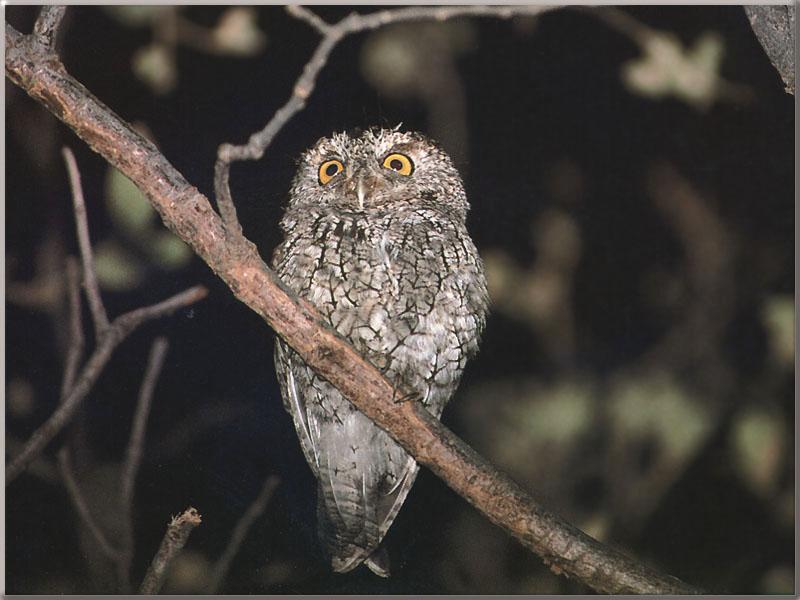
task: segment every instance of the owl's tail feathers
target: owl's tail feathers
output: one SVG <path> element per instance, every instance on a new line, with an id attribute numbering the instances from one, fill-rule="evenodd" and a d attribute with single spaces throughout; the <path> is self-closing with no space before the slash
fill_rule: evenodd
<path id="1" fill-rule="evenodd" d="M 341 573 L 348 572 L 354 569 L 362 563 L 368 567 L 374 574 L 386 578 L 390 576 L 390 563 L 388 551 L 381 545 L 370 555 L 365 558 L 361 555 L 343 557 L 339 556 L 332 557 L 331 562 L 333 570 Z"/>
<path id="2" fill-rule="evenodd" d="M 374 573 L 379 576 L 385 578 L 390 576 L 390 563 L 388 551 L 383 546 L 379 546 L 377 550 L 372 553 L 365 561 L 366 566 Z"/>

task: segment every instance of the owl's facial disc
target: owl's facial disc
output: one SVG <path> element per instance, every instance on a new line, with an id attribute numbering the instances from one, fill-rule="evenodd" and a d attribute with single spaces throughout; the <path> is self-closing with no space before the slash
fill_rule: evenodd
<path id="1" fill-rule="evenodd" d="M 372 156 L 353 157 L 346 164 L 337 158 L 327 157 L 323 159 L 318 168 L 318 179 L 320 186 L 327 188 L 340 188 L 360 211 L 379 201 L 383 194 L 390 191 L 404 179 L 410 178 L 415 168 L 414 162 L 407 154 L 391 151 L 382 157 Z"/>
<path id="2" fill-rule="evenodd" d="M 390 212 L 414 205 L 423 205 L 430 210 L 451 212 L 461 219 L 469 208 L 461 179 L 450 158 L 436 143 L 419 133 L 375 128 L 356 135 L 336 133 L 319 141 L 303 155 L 291 192 L 291 203 L 297 207 L 304 206 L 364 214 L 378 212 Z"/>

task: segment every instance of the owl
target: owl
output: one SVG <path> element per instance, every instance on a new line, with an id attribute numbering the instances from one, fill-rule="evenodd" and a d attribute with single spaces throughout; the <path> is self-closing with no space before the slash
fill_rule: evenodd
<path id="1" fill-rule="evenodd" d="M 464 224 L 469 206 L 460 176 L 444 149 L 420 133 L 395 130 L 370 129 L 352 136 L 342 132 L 321 139 L 301 156 L 280 225 L 285 238 L 274 252 L 273 267 L 285 284 L 316 307 L 328 324 L 399 389 L 413 393 L 413 398 L 437 418 L 456 389 L 468 359 L 476 353 L 487 315 L 488 297 L 483 265 Z M 391 437 L 350 404 L 330 383 L 318 375 L 281 339 L 276 340 L 275 365 L 285 407 L 291 414 L 304 454 L 318 482 L 317 517 L 320 540 L 335 572 L 348 572 L 363 563 L 379 576 L 389 576 L 388 556 L 381 543 L 408 494 L 418 472 L 418 464 Z"/>

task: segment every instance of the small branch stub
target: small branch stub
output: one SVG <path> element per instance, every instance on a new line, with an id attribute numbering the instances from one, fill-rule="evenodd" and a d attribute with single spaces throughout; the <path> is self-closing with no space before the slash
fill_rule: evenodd
<path id="1" fill-rule="evenodd" d="M 144 578 L 139 590 L 139 594 L 157 594 L 163 585 L 169 567 L 185 545 L 191 533 L 201 522 L 201 516 L 195 508 L 189 507 L 180 515 L 172 519 L 163 538 L 160 546 Z"/>
<path id="2" fill-rule="evenodd" d="M 66 11 L 66 6 L 45 6 L 42 9 L 34 25 L 34 36 L 36 40 L 40 45 L 49 50 L 53 50 L 55 45 L 58 32 Z"/>

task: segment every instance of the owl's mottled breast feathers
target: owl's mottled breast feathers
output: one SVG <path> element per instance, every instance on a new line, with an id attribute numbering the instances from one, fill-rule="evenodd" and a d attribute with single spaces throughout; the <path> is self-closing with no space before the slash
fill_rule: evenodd
<path id="1" fill-rule="evenodd" d="M 475 353 L 485 321 L 488 299 L 482 263 L 464 225 L 468 206 L 460 176 L 445 153 L 421 134 L 372 129 L 355 139 L 341 133 L 322 140 L 302 156 L 291 190 L 289 204 L 281 223 L 285 236 L 272 261 L 279 276 L 291 288 L 316 306 L 333 328 L 392 381 L 415 394 L 437 418 L 455 390 L 468 358 Z M 346 401 L 338 391 L 311 370 L 279 340 L 276 352 L 276 366 L 287 410 L 292 414 L 304 452 L 320 483 L 319 511 L 321 534 L 335 570 L 346 571 L 365 561 L 378 574 L 387 574 L 376 550 L 413 482 L 418 467 L 400 446 Z M 335 166 L 319 172 L 327 163 Z"/>

